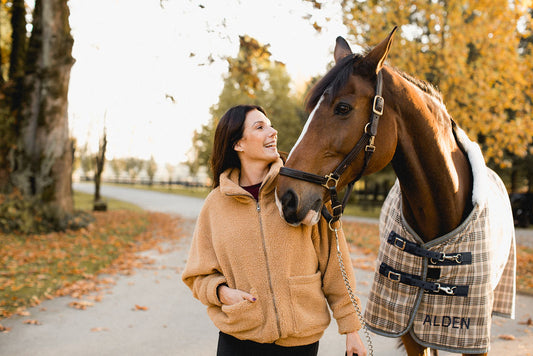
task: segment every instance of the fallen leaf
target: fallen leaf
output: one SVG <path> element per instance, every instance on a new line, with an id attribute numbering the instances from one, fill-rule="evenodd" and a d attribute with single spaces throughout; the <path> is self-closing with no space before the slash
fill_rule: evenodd
<path id="1" fill-rule="evenodd" d="M 29 319 L 22 322 L 25 324 L 32 325 L 42 325 L 40 321 L 32 319 Z"/>
<path id="2" fill-rule="evenodd" d="M 75 301 L 68 304 L 71 307 L 81 310 L 86 310 L 88 306 L 89 307 L 93 306 L 94 304 L 90 302 L 86 301 Z"/>
<path id="3" fill-rule="evenodd" d="M 0 324 L 0 332 L 2 333 L 6 333 L 10 332 L 11 328 L 5 327 Z"/>
<path id="4" fill-rule="evenodd" d="M 92 327 L 91 332 L 98 332 L 105 331 L 109 331 L 109 329 L 104 327 L 95 327 L 97 328 L 93 328 Z"/>
<path id="5" fill-rule="evenodd" d="M 145 306 L 135 305 L 135 310 L 147 311 L 148 309 L 149 308 Z"/>
<path id="6" fill-rule="evenodd" d="M 518 323 L 522 325 L 533 326 L 533 322 L 532 318 L 530 318 L 526 321 L 524 322 L 520 322 Z"/>
<path id="7" fill-rule="evenodd" d="M 505 340 L 515 340 L 515 336 L 513 335 L 507 334 L 503 334 L 499 336 L 500 339 Z"/>

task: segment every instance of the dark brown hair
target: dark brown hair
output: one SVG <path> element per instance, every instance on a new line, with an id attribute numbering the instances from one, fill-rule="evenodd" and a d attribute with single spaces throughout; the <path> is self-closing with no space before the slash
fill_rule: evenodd
<path id="1" fill-rule="evenodd" d="M 236 151 L 234 149 L 235 144 L 242 138 L 244 129 L 244 122 L 249 111 L 257 110 L 266 115 L 264 109 L 259 106 L 253 105 L 239 105 L 231 108 L 222 116 L 217 126 L 214 137 L 213 149 L 210 161 L 211 169 L 213 173 L 213 189 L 219 186 L 220 182 L 220 176 L 227 168 L 241 168 L 241 163 Z"/>

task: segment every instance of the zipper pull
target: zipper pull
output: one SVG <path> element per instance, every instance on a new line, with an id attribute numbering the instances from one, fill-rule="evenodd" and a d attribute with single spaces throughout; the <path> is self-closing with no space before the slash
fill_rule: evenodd
<path id="1" fill-rule="evenodd" d="M 257 205 L 256 209 L 259 213 L 261 211 L 260 206 L 258 201 L 257 203 L 256 207 Z"/>

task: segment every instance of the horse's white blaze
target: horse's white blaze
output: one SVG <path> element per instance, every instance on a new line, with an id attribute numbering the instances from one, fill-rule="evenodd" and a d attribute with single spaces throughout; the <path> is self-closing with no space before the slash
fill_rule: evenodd
<path id="1" fill-rule="evenodd" d="M 322 95 L 314 109 L 312 111 L 297 141 L 291 150 L 287 159 L 288 160 L 301 141 L 305 135 L 312 120 L 322 101 L 323 101 L 324 95 Z"/>

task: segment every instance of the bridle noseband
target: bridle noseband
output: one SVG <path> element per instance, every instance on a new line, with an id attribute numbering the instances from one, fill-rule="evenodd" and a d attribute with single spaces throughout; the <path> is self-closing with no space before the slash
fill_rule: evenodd
<path id="1" fill-rule="evenodd" d="M 332 173 L 322 176 L 286 167 L 281 168 L 278 174 L 320 185 L 326 188 L 330 194 L 332 205 L 332 215 L 328 210 L 324 205 L 322 208 L 322 214 L 326 219 L 331 228 L 332 223 L 338 221 L 341 217 L 354 185 L 362 176 L 367 167 L 371 157 L 375 150 L 374 142 L 380 117 L 382 116 L 384 107 L 384 100 L 382 96 L 382 74 L 380 70 L 377 75 L 375 94 L 373 101 L 372 112 L 368 122 L 365 127 L 363 135 L 354 147 Z M 347 186 L 346 192 L 341 203 L 338 198 L 337 188 L 338 182 L 341 176 L 363 149 L 365 153 L 363 166 L 360 172 Z"/>

